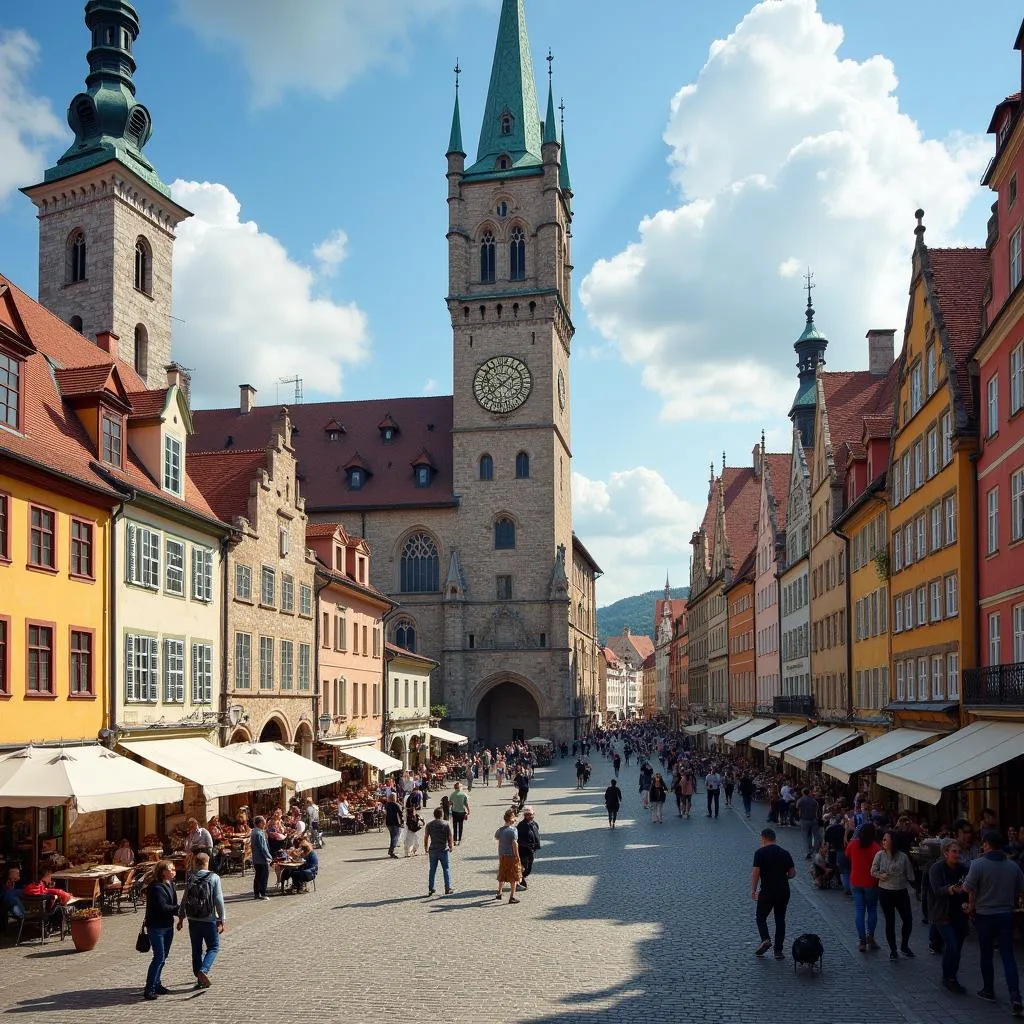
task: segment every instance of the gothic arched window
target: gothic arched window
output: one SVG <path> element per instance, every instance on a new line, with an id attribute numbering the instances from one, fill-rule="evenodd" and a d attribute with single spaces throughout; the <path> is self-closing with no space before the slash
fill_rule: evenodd
<path id="1" fill-rule="evenodd" d="M 135 253 L 134 287 L 147 295 L 152 293 L 152 254 L 149 244 L 145 238 L 139 237 L 136 242 Z"/>
<path id="2" fill-rule="evenodd" d="M 80 333 L 83 331 L 83 321 L 81 316 L 74 315 L 69 319 L 69 324 L 72 328 Z"/>
<path id="3" fill-rule="evenodd" d="M 523 280 L 526 276 L 526 236 L 524 230 L 518 226 L 513 229 L 510 238 L 510 280 Z"/>
<path id="4" fill-rule="evenodd" d="M 71 235 L 68 245 L 68 266 L 67 279 L 69 283 L 75 283 L 86 279 L 86 241 L 84 233 L 79 229 Z"/>
<path id="5" fill-rule="evenodd" d="M 516 479 L 527 479 L 530 475 L 530 458 L 528 453 L 520 451 L 516 457 Z"/>
<path id="6" fill-rule="evenodd" d="M 516 526 L 514 521 L 507 517 L 502 517 L 495 520 L 494 531 L 494 543 L 495 549 L 502 550 L 514 549 L 516 546 Z"/>
<path id="7" fill-rule="evenodd" d="M 482 481 L 489 481 L 493 480 L 493 459 L 488 453 L 480 457 L 479 468 L 479 479 Z"/>
<path id="8" fill-rule="evenodd" d="M 144 325 L 138 324 L 135 329 L 134 336 L 134 365 L 137 373 L 143 378 L 146 376 L 148 367 L 148 332 Z"/>
<path id="9" fill-rule="evenodd" d="M 410 619 L 404 618 L 397 623 L 394 629 L 394 641 L 395 645 L 405 650 L 416 653 L 416 628 L 414 623 Z"/>
<path id="10" fill-rule="evenodd" d="M 493 283 L 495 279 L 496 259 L 496 247 L 495 238 L 492 232 L 488 231 L 483 235 L 480 245 L 480 278 L 482 283 Z"/>
<path id="11" fill-rule="evenodd" d="M 433 540 L 426 533 L 418 533 L 409 537 L 404 547 L 400 564 L 400 590 L 404 593 L 433 593 L 439 591 L 439 558 L 437 548 Z"/>
<path id="12" fill-rule="evenodd" d="M 510 136 L 513 132 L 514 124 L 514 120 L 511 113 L 506 112 L 501 115 L 500 121 L 501 135 L 504 136 Z"/>

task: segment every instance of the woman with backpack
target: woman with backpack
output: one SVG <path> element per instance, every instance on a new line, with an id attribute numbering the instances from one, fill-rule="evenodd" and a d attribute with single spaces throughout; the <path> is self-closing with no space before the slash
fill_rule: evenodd
<path id="1" fill-rule="evenodd" d="M 901 950 L 906 958 L 913 958 L 914 954 L 908 945 L 913 926 L 913 915 L 909 891 L 915 876 L 912 864 L 906 853 L 898 849 L 896 836 L 893 831 L 886 831 L 882 839 L 881 849 L 876 853 L 871 864 L 870 873 L 878 882 L 878 898 L 885 920 L 886 939 L 890 949 L 889 960 L 898 960 L 896 941 L 896 917 L 898 913 L 901 921 Z"/>
<path id="2" fill-rule="evenodd" d="M 424 826 L 424 822 L 417 812 L 415 807 L 410 806 L 406 812 L 404 845 L 406 858 L 417 855 L 420 849 L 421 833 Z"/>
<path id="3" fill-rule="evenodd" d="M 161 984 L 161 973 L 169 954 L 173 939 L 174 918 L 178 908 L 178 903 L 174 880 L 176 872 L 172 861 L 164 859 L 158 862 L 154 869 L 152 879 L 146 890 L 146 906 L 144 924 L 149 941 L 152 957 L 148 970 L 143 997 L 147 1000 L 154 1000 L 160 995 L 168 994 L 168 990 Z"/>

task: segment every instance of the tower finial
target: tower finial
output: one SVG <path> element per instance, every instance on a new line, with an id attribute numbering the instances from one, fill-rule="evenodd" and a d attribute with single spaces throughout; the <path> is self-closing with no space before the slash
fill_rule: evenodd
<path id="1" fill-rule="evenodd" d="M 559 108 L 560 114 L 560 125 L 562 133 L 564 134 L 565 114 L 566 105 L 563 97 L 560 102 Z"/>
<path id="2" fill-rule="evenodd" d="M 726 453 L 723 449 L 722 456 L 722 473 L 723 477 L 726 467 Z"/>
<path id="3" fill-rule="evenodd" d="M 919 242 L 923 242 L 923 238 L 926 229 L 923 224 L 924 212 L 923 208 L 918 208 L 915 212 L 915 217 L 917 221 L 917 225 L 914 232 Z"/>
<path id="4" fill-rule="evenodd" d="M 812 303 L 812 290 L 817 286 L 813 284 L 814 275 L 809 266 L 804 276 L 807 295 L 806 317 L 809 324 L 812 322 L 814 317 L 814 311 Z"/>
<path id="5" fill-rule="evenodd" d="M 462 71 L 458 58 L 453 70 L 455 75 L 455 98 L 450 139 L 446 156 L 460 155 L 465 157 L 462 135 L 459 97 L 460 79 Z"/>
<path id="6" fill-rule="evenodd" d="M 552 86 L 553 71 L 553 65 L 554 57 L 550 46 L 548 52 L 546 59 L 548 64 L 549 88 Z"/>
<path id="7" fill-rule="evenodd" d="M 460 85 L 460 78 L 462 71 L 458 57 L 454 68 L 455 80 L 455 86 L 456 96 L 458 96 Z"/>
<path id="8" fill-rule="evenodd" d="M 761 436 L 761 447 L 762 455 L 766 452 L 766 444 L 765 431 L 762 427 Z"/>
<path id="9" fill-rule="evenodd" d="M 552 66 L 554 58 L 550 48 L 547 57 L 548 64 L 549 86 L 546 115 L 543 125 L 543 144 L 559 143 L 559 135 L 555 118 L 555 109 L 553 98 Z"/>

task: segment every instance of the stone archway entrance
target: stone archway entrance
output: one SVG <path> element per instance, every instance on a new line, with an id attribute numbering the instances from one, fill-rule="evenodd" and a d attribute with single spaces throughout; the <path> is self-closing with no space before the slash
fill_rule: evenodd
<path id="1" fill-rule="evenodd" d="M 271 718 L 264 726 L 260 734 L 260 742 L 273 742 L 284 743 L 285 739 L 279 721 L 275 718 Z"/>
<path id="2" fill-rule="evenodd" d="M 536 700 L 524 686 L 512 681 L 504 681 L 488 690 L 478 703 L 476 714 L 476 737 L 488 744 L 507 744 L 516 739 L 526 740 L 540 733 L 540 711 Z"/>
<path id="3" fill-rule="evenodd" d="M 408 763 L 406 759 L 405 744 L 402 737 L 396 736 L 392 741 L 390 749 L 391 755 L 402 762 L 404 767 L 408 767 Z"/>

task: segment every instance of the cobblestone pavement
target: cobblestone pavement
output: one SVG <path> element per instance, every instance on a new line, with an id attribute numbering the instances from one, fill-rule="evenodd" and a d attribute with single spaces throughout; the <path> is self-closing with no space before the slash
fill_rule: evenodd
<path id="1" fill-rule="evenodd" d="M 494 901 L 495 831 L 512 790 L 475 787 L 464 844 L 454 852 L 454 896 L 426 898 L 426 857 L 396 861 L 385 858 L 386 833 L 328 839 L 316 892 L 255 903 L 248 894 L 252 878 L 228 877 L 228 925 L 209 991 L 193 992 L 186 933 L 177 934 L 164 980 L 174 993 L 147 1004 L 140 997 L 148 957 L 133 951 L 139 917 L 129 912 L 106 918 L 100 946 L 91 953 L 75 954 L 69 941 L 0 949 L 0 1015 L 52 1024 L 201 1020 L 206 1024 L 286 1017 L 299 1020 L 365 1022 L 410 1017 L 470 1024 L 606 1024 L 708 1020 L 721 1024 L 767 1020 L 781 1024 L 858 1024 L 870 1020 L 915 1024 L 1000 1020 L 1010 1016 L 1001 974 L 997 967 L 997 1007 L 978 1001 L 977 949 L 968 945 L 961 979 L 973 994 L 954 998 L 939 986 L 939 959 L 928 955 L 925 928 L 915 930 L 916 960 L 890 963 L 884 952 L 857 954 L 852 906 L 838 891 L 819 892 L 810 887 L 801 857 L 789 917 L 789 935 L 817 931 L 827 947 L 823 974 L 794 973 L 793 962 L 755 959 L 756 933 L 748 887 L 751 856 L 764 813 L 760 806 L 749 823 L 739 810 L 723 808 L 719 820 L 708 820 L 697 798 L 693 820 L 679 820 L 670 804 L 663 825 L 653 824 L 637 805 L 635 768 L 622 771 L 626 801 L 618 830 L 607 829 L 601 796 L 611 771 L 598 760 L 592 787 L 578 793 L 568 760 L 539 772 L 531 794 L 544 840 L 529 887 L 518 907 Z M 798 847 L 795 830 L 782 830 L 782 842 Z"/>

